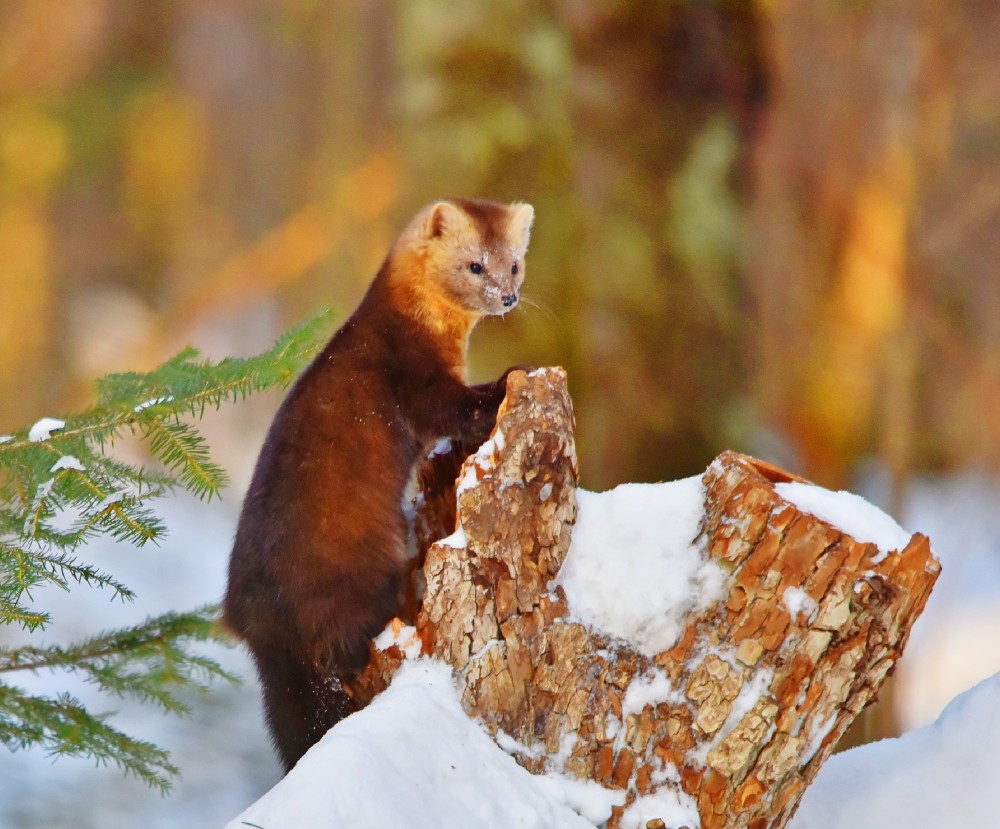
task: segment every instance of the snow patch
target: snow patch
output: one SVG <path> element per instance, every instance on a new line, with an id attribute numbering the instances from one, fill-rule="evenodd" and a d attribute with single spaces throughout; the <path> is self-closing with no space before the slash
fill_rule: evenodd
<path id="1" fill-rule="evenodd" d="M 456 530 L 450 535 L 436 542 L 438 544 L 458 549 L 462 549 L 466 547 L 468 542 L 463 528 L 460 523 Z"/>
<path id="2" fill-rule="evenodd" d="M 35 513 L 38 509 L 44 499 L 49 497 L 55 484 L 55 479 L 51 478 L 40 483 L 36 489 L 33 499 L 31 513 Z M 34 516 L 29 514 L 28 521 L 34 521 Z"/>
<path id="3" fill-rule="evenodd" d="M 174 399 L 174 395 L 167 395 L 154 398 L 140 403 L 134 407 L 134 412 L 139 413 L 149 408 L 160 404 L 172 402 Z"/>
<path id="4" fill-rule="evenodd" d="M 406 659 L 416 659 L 421 655 L 422 643 L 414 626 L 398 624 L 397 619 L 388 624 L 384 630 L 375 638 L 374 643 L 377 650 L 384 651 L 394 646 L 398 647 Z"/>
<path id="5" fill-rule="evenodd" d="M 717 734 L 717 740 L 720 741 L 733 730 L 747 713 L 751 711 L 761 698 L 768 694 L 773 678 L 773 669 L 768 667 L 756 670 L 744 684 L 737 696 L 732 703 L 730 715 Z"/>
<path id="6" fill-rule="evenodd" d="M 112 493 L 107 496 L 96 506 L 95 511 L 100 512 L 112 506 L 120 503 L 127 498 L 131 497 L 131 493 L 127 490 L 123 489 Z"/>
<path id="7" fill-rule="evenodd" d="M 477 485 L 480 479 L 477 470 L 477 465 L 475 461 L 470 462 L 466 461 L 463 473 L 456 486 L 456 497 L 465 491 Z"/>
<path id="8" fill-rule="evenodd" d="M 448 454 L 452 449 L 453 443 L 451 438 L 440 438 L 435 444 L 433 448 L 427 453 L 426 458 L 431 459 L 438 456 L 442 456 Z"/>
<path id="9" fill-rule="evenodd" d="M 620 825 L 624 829 L 643 829 L 651 820 L 660 819 L 666 827 L 678 827 L 682 826 L 697 827 L 701 825 L 697 805 L 692 797 L 671 787 L 662 787 L 647 795 L 637 798 L 623 813 Z"/>
<path id="10" fill-rule="evenodd" d="M 47 440 L 51 438 L 51 432 L 60 430 L 65 427 L 65 421 L 55 418 L 45 417 L 37 421 L 30 429 L 28 433 L 28 439 L 32 442 L 39 442 Z"/>
<path id="11" fill-rule="evenodd" d="M 809 743 L 802 757 L 801 763 L 803 766 L 808 763 L 822 746 L 823 742 L 830 732 L 836 723 L 837 717 L 836 712 L 832 712 L 823 719 L 823 720 L 813 724 L 810 729 Z"/>
<path id="12" fill-rule="evenodd" d="M 74 470 L 84 472 L 84 466 L 75 456 L 67 455 L 62 457 L 51 467 L 50 472 L 54 473 L 61 470 Z"/>
<path id="13" fill-rule="evenodd" d="M 792 587 L 785 588 L 781 596 L 782 602 L 788 610 L 790 615 L 793 619 L 801 613 L 806 617 L 810 617 L 817 609 L 817 603 L 800 587 Z"/>
<path id="14" fill-rule="evenodd" d="M 846 491 L 834 492 L 815 485 L 797 482 L 787 482 L 775 484 L 775 492 L 803 512 L 808 513 L 837 528 L 861 543 L 871 543 L 877 546 L 882 558 L 892 551 L 903 550 L 912 536 L 889 516 L 860 496 Z"/>
<path id="15" fill-rule="evenodd" d="M 515 738 L 507 733 L 502 729 L 498 728 L 494 739 L 497 745 L 505 752 L 511 755 L 518 754 L 534 759 L 545 755 L 543 748 L 533 748 L 519 741 Z"/>
<path id="16" fill-rule="evenodd" d="M 755 670 L 748 677 L 731 705 L 730 711 L 725 721 L 715 734 L 713 738 L 688 755 L 690 759 L 704 766 L 711 751 L 721 743 L 739 724 L 745 715 L 750 712 L 761 699 L 769 694 L 774 673 L 771 667 L 763 667 Z M 715 648 L 711 652 L 739 671 L 741 669 L 732 649 Z M 772 723 L 771 733 L 776 729 Z"/>
<path id="17" fill-rule="evenodd" d="M 622 719 L 626 718 L 631 714 L 638 714 L 648 705 L 655 705 L 668 701 L 679 702 L 683 700 L 683 695 L 673 687 L 668 676 L 662 669 L 653 668 L 648 674 L 634 678 L 628 686 L 622 702 Z"/>
<path id="18" fill-rule="evenodd" d="M 594 627 L 627 640 L 648 657 L 674 646 L 681 633 L 681 622 L 688 613 L 702 611 L 724 597 L 728 574 L 717 562 L 707 558 L 697 538 L 706 494 L 700 475 L 679 481 L 656 484 L 625 484 L 603 494 L 577 490 L 578 513 L 570 548 L 556 581 L 564 589 L 573 616 Z"/>
<path id="19" fill-rule="evenodd" d="M 464 470 L 456 486 L 456 497 L 466 490 L 475 486 L 495 468 L 495 455 L 505 447 L 505 437 L 501 429 L 497 428 L 489 439 L 484 442 L 472 456 L 465 461 Z"/>
<path id="20" fill-rule="evenodd" d="M 623 806 L 626 796 L 626 790 L 605 788 L 595 781 L 577 779 L 564 774 L 548 773 L 538 778 L 543 788 L 554 801 L 571 809 L 587 821 L 587 826 L 604 824 L 611 816 L 613 806 Z M 621 825 L 626 829 L 626 824 Z"/>

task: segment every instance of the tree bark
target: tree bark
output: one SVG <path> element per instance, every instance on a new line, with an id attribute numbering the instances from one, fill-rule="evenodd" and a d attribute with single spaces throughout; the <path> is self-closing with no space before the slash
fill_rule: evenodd
<path id="1" fill-rule="evenodd" d="M 457 524 L 437 530 L 437 538 L 458 525 L 461 531 L 428 547 L 423 565 L 424 595 L 414 623 L 424 651 L 454 666 L 466 710 L 495 735 L 501 730 L 518 742 L 517 761 L 533 772 L 555 769 L 626 792 L 626 804 L 615 809 L 608 827 L 619 827 L 622 813 L 638 797 L 669 786 L 695 800 L 703 828 L 785 826 L 805 789 L 844 732 L 892 671 L 940 569 L 924 536 L 914 535 L 905 549 L 886 555 L 787 503 L 773 487 L 794 477 L 758 460 L 726 451 L 705 471 L 704 551 L 730 572 L 727 597 L 703 612 L 690 614 L 677 645 L 649 659 L 625 641 L 600 633 L 572 619 L 561 587 L 549 588 L 568 550 L 576 511 L 577 472 L 572 405 L 561 368 L 512 374 L 493 438 L 463 464 L 457 487 Z M 386 686 L 403 658 L 398 647 L 373 651 L 372 663 L 351 687 L 362 703 Z M 426 491 L 418 501 L 418 523 L 425 538 L 435 535 L 433 524 L 448 519 L 449 491 Z M 665 674 L 674 693 L 649 701 L 640 693 L 654 675 Z M 802 609 L 791 613 L 781 597 L 791 587 L 808 597 Z M 424 482 L 441 482 L 441 471 L 424 475 Z"/>

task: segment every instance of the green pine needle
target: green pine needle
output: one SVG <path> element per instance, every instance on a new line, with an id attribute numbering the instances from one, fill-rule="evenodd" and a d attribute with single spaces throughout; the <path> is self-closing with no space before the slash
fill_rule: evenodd
<path id="1" fill-rule="evenodd" d="M 171 789 L 171 779 L 180 771 L 170 762 L 168 753 L 149 742 L 135 739 L 108 725 L 105 717 L 91 714 L 80 702 L 67 694 L 60 694 L 54 699 L 26 694 L 18 689 L 0 684 L 0 741 L 13 751 L 39 745 L 52 757 L 71 756 L 92 758 L 100 765 L 114 762 L 124 773 L 133 775 L 151 787 L 166 793 Z"/>
<path id="2" fill-rule="evenodd" d="M 206 443 L 191 425 L 179 422 L 170 422 L 155 420 L 143 426 L 143 437 L 147 439 L 150 451 L 171 471 L 175 471 L 181 484 L 200 498 L 209 500 L 228 484 L 228 479 L 223 469 L 210 460 Z"/>
<path id="3" fill-rule="evenodd" d="M 268 352 L 246 359 L 204 360 L 190 347 L 151 371 L 110 374 L 96 382 L 97 403 L 85 411 L 61 418 L 64 425 L 43 436 L 25 429 L 0 442 L 0 624 L 21 627 L 31 638 L 31 645 L 0 648 L 0 677 L 23 671 L 65 671 L 77 674 L 109 695 L 151 703 L 168 712 L 185 713 L 184 693 L 207 691 L 213 680 L 235 680 L 213 660 L 196 651 L 202 642 L 225 639 L 214 607 L 160 616 L 133 627 L 98 634 L 70 646 L 43 645 L 35 641 L 50 622 L 45 607 L 35 607 L 34 591 L 49 584 L 68 591 L 80 585 L 111 591 L 113 599 L 134 600 L 134 593 L 125 585 L 87 560 L 87 542 L 102 534 L 138 546 L 159 539 L 167 530 L 148 503 L 167 491 L 182 488 L 208 501 L 229 483 L 225 471 L 211 459 L 205 439 L 191 421 L 227 401 L 238 401 L 257 391 L 287 387 L 328 337 L 332 315 L 328 312 L 283 335 Z M 0 681 L 0 742 L 13 750 L 38 745 L 54 756 L 82 756 L 112 764 L 165 792 L 177 771 L 161 748 L 123 734 L 70 696 L 38 697 Z M 107 454 L 117 438 L 128 435 L 139 436 L 159 468 L 132 466 Z"/>
<path id="4" fill-rule="evenodd" d="M 187 709 L 177 696 L 179 690 L 207 691 L 212 679 L 237 680 L 210 658 L 188 652 L 185 648 L 192 644 L 219 638 L 217 620 L 218 610 L 213 606 L 182 614 L 171 613 L 150 619 L 138 626 L 103 633 L 70 647 L 0 647 L 0 674 L 21 670 L 63 669 L 80 673 L 103 690 L 121 697 L 129 697 L 158 704 L 166 710 L 183 713 Z"/>

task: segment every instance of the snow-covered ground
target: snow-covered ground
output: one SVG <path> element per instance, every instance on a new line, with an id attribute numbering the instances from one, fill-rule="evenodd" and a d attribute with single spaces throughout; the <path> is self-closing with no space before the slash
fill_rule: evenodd
<path id="1" fill-rule="evenodd" d="M 103 710 L 121 711 L 115 721 L 131 732 L 169 747 L 184 776 L 167 799 L 108 768 L 95 768 L 88 761 L 50 760 L 34 752 L 0 753 L 0 828 L 122 826 L 216 828 L 224 825 L 262 796 L 281 776 L 265 736 L 250 665 L 240 651 L 226 651 L 221 658 L 248 679 L 240 689 L 221 688 L 207 697 L 193 700 L 191 718 L 160 717 L 152 709 L 95 697 L 63 676 L 24 677 L 34 690 L 71 690 Z M 906 492 L 898 519 L 907 529 L 927 533 L 945 568 L 896 675 L 901 719 L 911 729 L 933 720 L 950 698 L 1000 669 L 1000 533 L 1000 481 L 970 474 L 948 479 L 915 481 Z M 846 753 L 825 766 L 794 823 L 796 829 L 837 829 L 848 826 L 988 826 L 1000 799 L 989 782 L 999 771 L 986 748 L 997 742 L 1000 681 L 993 678 L 956 703 L 936 725 L 892 741 Z M 160 507 L 171 533 L 161 547 L 139 550 L 102 543 L 92 550 L 93 558 L 139 592 L 136 605 L 110 604 L 105 595 L 84 590 L 38 598 L 47 604 L 57 599 L 53 636 L 64 639 L 139 620 L 162 610 L 190 608 L 220 598 L 237 501 L 232 495 L 222 504 L 205 504 L 183 497 L 163 501 Z M 455 713 L 440 688 L 424 693 L 413 676 L 405 694 L 409 704 L 427 706 L 428 716 L 413 719 L 438 722 L 440 734 Z M 489 748 L 490 761 L 469 750 L 463 769 L 437 768 L 468 796 L 477 762 L 505 764 L 510 758 Z M 566 792 L 541 783 L 551 821 L 539 825 L 575 825 L 560 802 L 573 802 Z M 495 773 L 504 775 L 500 794 L 508 812 L 521 784 L 511 762 L 505 772 L 480 766 L 482 782 Z M 385 780 L 397 788 L 415 785 L 405 765 Z M 343 739 L 359 740 L 358 725 L 330 741 L 334 752 L 344 749 Z M 690 570 L 688 583 L 709 589 L 712 575 Z M 879 502 L 878 478 L 873 476 L 858 491 Z M 470 818 L 454 825 L 503 826 Z M 243 818 L 271 829 L 281 824 Z M 417 825 L 387 821 L 371 825 Z M 867 824 L 854 808 L 873 819 Z M 903 811 L 905 796 L 913 810 Z"/>
<path id="2" fill-rule="evenodd" d="M 274 789 L 227 825 L 227 829 L 240 829 L 248 824 L 275 829 L 325 826 L 357 829 L 467 827 L 493 827 L 503 829 L 585 829 L 594 825 L 554 799 L 541 781 L 501 751 L 485 733 L 467 717 L 458 702 L 450 668 L 443 663 L 422 659 L 403 666 L 390 688 L 365 709 L 335 726 Z"/>
<path id="3" fill-rule="evenodd" d="M 371 829 L 394 826 L 430 829 L 447 826 L 493 829 L 581 829 L 594 826 L 615 800 L 588 790 L 574 799 L 572 789 L 555 775 L 531 776 L 498 748 L 461 710 L 449 667 L 425 658 L 403 665 L 390 688 L 370 706 L 332 729 L 277 786 L 226 825 L 225 829 L 253 826 L 281 829 L 308 827 Z M 792 829 L 939 829 L 943 827 L 990 829 L 998 825 L 1000 799 L 994 788 L 1000 765 L 995 748 L 1000 736 L 1000 677 L 998 673 L 956 698 L 933 725 L 836 755 L 824 766 L 790 825 Z M 624 825 L 642 827 L 650 817 L 667 817 L 667 825 L 698 825 L 691 815 L 679 813 L 677 801 L 668 792 L 661 802 L 652 795 L 626 813 Z"/>
<path id="4" fill-rule="evenodd" d="M 1000 759 L 996 749 L 1000 739 L 1000 674 L 995 674 L 954 699 L 934 723 L 895 738 L 872 743 L 833 756 L 821 770 L 812 786 L 808 789 L 790 825 L 791 829 L 940 829 L 947 826 L 967 829 L 992 829 L 1000 825 L 1000 793 L 996 790 L 1000 773 Z"/>

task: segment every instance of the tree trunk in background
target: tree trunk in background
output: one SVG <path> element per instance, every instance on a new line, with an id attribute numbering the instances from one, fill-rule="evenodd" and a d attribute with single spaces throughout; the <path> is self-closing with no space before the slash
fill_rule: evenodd
<path id="1" fill-rule="evenodd" d="M 758 6 L 770 22 L 770 43 L 765 52 L 773 96 L 756 146 L 746 279 L 760 318 L 750 333 L 759 360 L 754 382 L 763 421 L 779 428 L 789 440 L 803 473 L 830 486 L 846 486 L 860 458 L 878 457 L 898 483 L 915 470 L 970 462 L 978 466 L 997 457 L 996 420 L 978 413 L 996 408 L 1000 392 L 995 355 L 1000 334 L 996 321 L 1000 304 L 993 265 L 1000 254 L 1000 188 L 986 167 L 996 163 L 1000 120 L 995 103 L 1000 92 L 992 38 L 1000 12 L 990 3 L 950 4 L 903 0 L 874 3 L 815 3 L 808 0 L 779 0 Z"/>
<path id="2" fill-rule="evenodd" d="M 623 810 L 637 797 L 668 786 L 695 800 L 704 829 L 783 826 L 834 745 L 892 670 L 940 570 L 924 536 L 915 535 L 904 550 L 885 555 L 792 506 L 775 492 L 774 483 L 793 479 L 775 468 L 736 453 L 724 453 L 705 471 L 706 503 L 702 525 L 706 553 L 733 573 L 727 599 L 687 619 L 679 644 L 649 659 L 619 639 L 596 632 L 571 619 L 562 588 L 548 589 L 567 552 L 575 516 L 576 464 L 572 410 L 563 370 L 512 374 L 494 438 L 463 465 L 457 501 L 462 534 L 430 546 L 423 568 L 427 588 L 415 625 L 425 651 L 455 666 L 465 708 L 494 734 L 501 729 L 519 743 L 518 761 L 533 772 L 555 769 L 628 793 L 625 807 L 617 807 L 609 825 L 618 826 Z M 403 655 L 395 646 L 378 652 L 354 688 L 364 702 L 388 684 Z M 675 692 L 637 703 L 638 693 L 661 673 Z M 790 611 L 783 596 L 790 587 L 802 598 L 800 610 Z M 440 517 L 441 492 L 427 492 L 425 500 Z"/>

